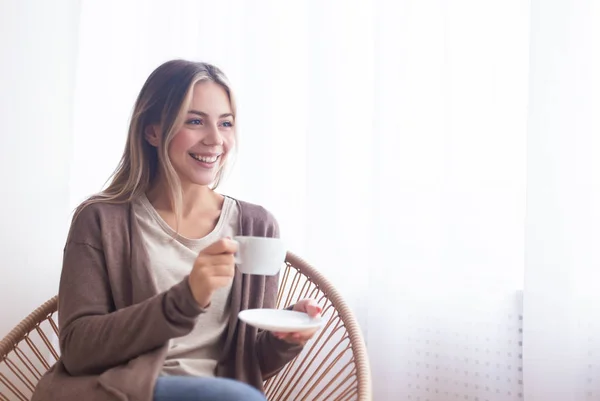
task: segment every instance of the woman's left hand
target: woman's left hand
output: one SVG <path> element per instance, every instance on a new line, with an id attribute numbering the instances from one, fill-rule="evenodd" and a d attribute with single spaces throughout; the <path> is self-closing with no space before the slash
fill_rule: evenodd
<path id="1" fill-rule="evenodd" d="M 287 333 L 275 332 L 272 334 L 276 337 L 289 343 L 299 345 L 303 345 L 311 339 L 318 330 L 318 328 L 304 331 Z M 303 299 L 294 305 L 293 310 L 296 311 L 306 313 L 313 318 L 320 317 L 322 311 L 315 299 Z"/>

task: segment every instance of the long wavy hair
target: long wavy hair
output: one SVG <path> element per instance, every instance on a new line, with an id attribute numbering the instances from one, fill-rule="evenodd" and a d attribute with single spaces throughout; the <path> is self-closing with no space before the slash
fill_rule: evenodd
<path id="1" fill-rule="evenodd" d="M 162 171 L 168 185 L 170 201 L 179 222 L 182 204 L 181 182 L 168 156 L 168 148 L 173 138 L 183 124 L 186 112 L 190 104 L 195 83 L 210 80 L 222 86 L 228 95 L 232 112 L 236 117 L 236 106 L 234 96 L 227 78 L 223 72 L 215 66 L 207 63 L 182 60 L 171 60 L 161 65 L 153 71 L 144 84 L 137 98 L 130 122 L 126 146 L 118 166 L 109 179 L 110 183 L 104 190 L 88 198 L 76 209 L 74 218 L 88 205 L 101 202 L 116 204 L 129 202 L 147 191 L 154 181 L 159 171 Z M 158 147 L 151 146 L 144 137 L 145 129 L 152 124 L 160 128 L 162 140 Z M 229 155 L 225 155 L 211 188 L 215 189 L 221 182 Z"/>

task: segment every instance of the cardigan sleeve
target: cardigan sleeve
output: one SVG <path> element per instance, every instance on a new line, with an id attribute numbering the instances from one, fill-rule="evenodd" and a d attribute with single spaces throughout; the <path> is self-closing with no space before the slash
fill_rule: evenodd
<path id="1" fill-rule="evenodd" d="M 98 217 L 98 209 L 92 205 L 83 210 L 73 222 L 64 252 L 58 302 L 59 334 L 62 361 L 67 371 L 72 375 L 97 374 L 111 367 L 121 364 L 146 352 L 161 346 L 171 338 L 182 336 L 191 331 L 198 317 L 204 310 L 195 302 L 186 279 L 166 291 L 139 303 L 116 310 L 112 295 L 113 287 L 122 286 L 127 283 L 114 283 L 107 272 L 107 251 L 106 244 L 116 239 L 107 234 L 112 233 L 106 219 Z"/>

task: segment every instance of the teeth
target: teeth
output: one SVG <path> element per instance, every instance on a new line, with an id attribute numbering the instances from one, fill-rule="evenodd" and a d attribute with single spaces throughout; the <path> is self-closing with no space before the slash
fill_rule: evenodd
<path id="1" fill-rule="evenodd" d="M 203 156 L 191 153 L 190 152 L 190 156 L 199 161 L 209 163 L 213 163 L 217 161 L 218 157 L 219 156 Z"/>

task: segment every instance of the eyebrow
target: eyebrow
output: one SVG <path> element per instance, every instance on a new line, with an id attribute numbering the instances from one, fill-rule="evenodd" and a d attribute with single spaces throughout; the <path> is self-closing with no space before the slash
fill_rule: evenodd
<path id="1" fill-rule="evenodd" d="M 193 110 L 189 110 L 188 113 L 190 114 L 194 114 L 207 118 L 209 117 L 207 113 L 201 111 Z M 231 113 L 220 114 L 219 118 L 233 117 L 235 116 Z"/>

